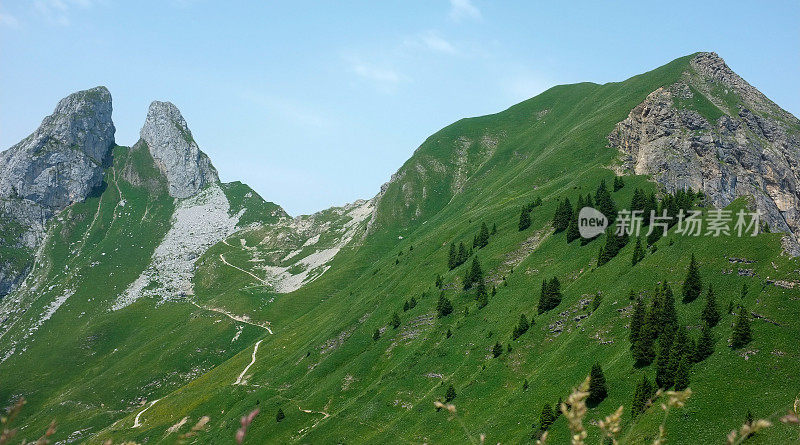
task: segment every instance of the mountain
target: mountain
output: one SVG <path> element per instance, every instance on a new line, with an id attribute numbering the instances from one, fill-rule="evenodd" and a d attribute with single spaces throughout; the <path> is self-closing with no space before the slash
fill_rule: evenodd
<path id="1" fill-rule="evenodd" d="M 677 300 L 669 326 L 697 342 L 702 330 L 701 314 L 709 287 L 713 286 L 722 320 L 710 330 L 714 346 L 709 358 L 683 367 L 693 393 L 682 410 L 676 408 L 663 425 L 675 443 L 720 441 L 751 412 L 757 418 L 786 413 L 799 392 L 800 276 L 796 248 L 798 121 L 733 73 L 715 53 L 696 53 L 619 83 L 560 85 L 497 114 L 460 120 L 429 137 L 372 199 L 293 218 L 242 183 L 222 184 L 175 106 L 161 101 L 151 104 L 139 141 L 129 148 L 110 143 L 107 159 L 97 163 L 101 180 L 81 182 L 90 192 L 53 210 L 18 277 L 0 304 L 1 401 L 11 403 L 22 395 L 28 402 L 18 419 L 21 438 L 38 438 L 53 418 L 60 424 L 53 438 L 67 442 L 175 442 L 206 415 L 210 420 L 192 439 L 202 443 L 232 442 L 243 415 L 261 409 L 247 431 L 247 441 L 274 443 L 464 443 L 484 434 L 490 442 L 528 442 L 540 432 L 541 407 L 565 397 L 599 364 L 604 372 L 609 396 L 590 407 L 585 423 L 592 438 L 600 434 L 594 423 L 625 404 L 621 435 L 624 443 L 651 443 L 664 417 L 657 403 L 635 418 L 629 414 L 637 384 L 645 375 L 653 382 L 662 366 L 635 364 L 629 332 L 637 298 L 658 308 L 670 287 Z M 636 240 L 623 243 L 610 233 L 590 241 L 567 240 L 568 231 L 554 228 L 554 215 L 565 201 L 591 200 L 625 209 L 651 194 L 664 210 L 762 211 L 765 229 L 756 236 L 685 236 L 674 225 L 663 238 L 644 240 L 643 258 L 635 262 Z M 750 440 L 783 444 L 796 438 L 797 430 L 777 422 Z M 697 261 L 702 297 L 680 301 L 692 257 Z M 741 347 L 728 347 L 737 318 L 749 316 L 753 339 Z M 556 277 L 561 287 L 553 308 L 540 310 L 543 285 Z M 550 444 L 569 441 L 566 415 L 549 426 Z M 469 258 L 449 268 L 449 246 L 464 243 Z M 453 386 L 455 414 L 433 407 Z M 464 284 L 474 261 L 483 272 L 472 287 Z M 16 165 L 4 161 L 2 176 L 17 176 Z M 441 312 L 440 297 L 450 300 L 452 313 Z M 76 153 L 92 153 L 85 142 L 73 145 Z M 532 325 L 516 336 L 521 315 Z M 522 213 L 529 214 L 530 226 L 519 228 Z M 0 155 L 9 159 L 25 141 Z M 665 348 L 665 333 L 653 347 Z M 3 250 L 4 265 L 15 258 Z"/>

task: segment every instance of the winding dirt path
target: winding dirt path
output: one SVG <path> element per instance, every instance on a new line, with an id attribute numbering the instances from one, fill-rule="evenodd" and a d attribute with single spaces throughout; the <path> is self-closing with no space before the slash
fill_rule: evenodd
<path id="1" fill-rule="evenodd" d="M 139 412 L 136 416 L 132 428 L 136 428 L 142 425 L 139 420 L 141 415 L 150 408 L 157 402 L 161 399 L 157 399 L 152 401 L 149 405 Z"/>
<path id="2" fill-rule="evenodd" d="M 260 323 L 249 320 L 251 319 L 247 316 L 242 316 L 234 314 L 219 308 L 203 306 L 190 299 L 189 302 L 198 308 L 204 310 L 218 313 L 224 315 L 229 318 L 235 321 L 259 327 L 266 330 L 271 334 L 274 334 L 270 327 L 270 323 L 268 322 Z"/>
<path id="3" fill-rule="evenodd" d="M 265 285 L 269 285 L 270 283 L 265 280 L 246 270 L 234 265 L 230 263 L 224 258 L 223 254 L 220 254 L 219 257 L 222 262 L 227 265 L 240 271 L 249 275 L 260 282 Z"/>
<path id="4" fill-rule="evenodd" d="M 244 377 L 246 373 L 249 369 L 255 362 L 256 358 L 256 354 L 258 350 L 260 343 L 264 340 L 260 340 L 255 343 L 254 349 L 252 355 L 251 361 L 244 369 L 240 374 L 237 379 L 232 385 L 241 385 Z"/>

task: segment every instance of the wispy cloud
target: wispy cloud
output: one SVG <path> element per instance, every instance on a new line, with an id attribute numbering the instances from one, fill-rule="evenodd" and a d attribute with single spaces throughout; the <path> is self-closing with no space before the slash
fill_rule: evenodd
<path id="1" fill-rule="evenodd" d="M 345 59 L 348 64 L 351 71 L 361 79 L 369 82 L 379 89 L 385 92 L 392 92 L 396 90 L 397 86 L 408 79 L 402 74 L 389 65 L 371 62 L 357 56 L 346 56 Z"/>
<path id="2" fill-rule="evenodd" d="M 462 21 L 466 19 L 475 20 L 482 20 L 482 15 L 479 9 L 472 4 L 471 0 L 450 0 L 450 8 L 449 17 L 454 21 Z"/>
<path id="3" fill-rule="evenodd" d="M 17 18 L 9 14 L 4 13 L 0 13 L 0 26 L 11 28 L 19 28 L 19 22 Z"/>
<path id="4" fill-rule="evenodd" d="M 451 43 L 440 35 L 435 31 L 429 31 L 422 33 L 407 41 L 410 46 L 422 47 L 428 50 L 435 52 L 449 54 L 456 54 L 457 52 L 456 47 Z"/>
<path id="5" fill-rule="evenodd" d="M 35 0 L 33 3 L 34 10 L 41 16 L 50 22 L 64 26 L 70 25 L 70 12 L 77 7 L 83 9 L 87 9 L 93 6 L 95 0 Z"/>

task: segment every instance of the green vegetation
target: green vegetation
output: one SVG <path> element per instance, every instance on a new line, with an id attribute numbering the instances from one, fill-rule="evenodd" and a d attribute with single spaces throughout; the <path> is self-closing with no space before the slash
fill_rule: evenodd
<path id="1" fill-rule="evenodd" d="M 781 254 L 780 234 L 761 234 L 756 237 L 690 237 L 657 228 L 649 252 L 632 266 L 636 242 L 621 243 L 611 231 L 589 242 L 567 243 L 568 223 L 557 232 L 554 215 L 569 200 L 608 210 L 635 201 L 641 209 L 665 210 L 672 215 L 695 204 L 685 192 L 668 195 L 642 176 L 624 176 L 622 188 L 608 167 L 617 157 L 605 137 L 653 90 L 674 83 L 689 68 L 687 57 L 619 83 L 558 86 L 498 114 L 461 120 L 429 137 L 388 184 L 366 231 L 360 227 L 354 241 L 340 250 L 323 276 L 292 292 L 281 294 L 248 274 L 222 263 L 219 257 L 259 278 L 265 266 L 297 264 L 285 256 L 296 249 L 301 259 L 317 251 L 296 233 L 270 224 L 244 230 L 208 250 L 196 263 L 195 296 L 157 305 L 155 299 L 143 299 L 117 313 L 108 310 L 109 303 L 143 271 L 168 226 L 173 200 L 116 180 L 130 151 L 118 148 L 105 194 L 77 206 L 64 222 L 54 222 L 47 256 L 79 273 L 68 275 L 61 266 L 42 273 L 42 282 L 61 285 L 43 293 L 20 324 L 28 326 L 65 287 L 75 285 L 77 291 L 42 327 L 24 354 L 14 354 L 2 364 L 2 400 L 25 393 L 31 409 L 21 415 L 26 439 L 46 429 L 53 417 L 60 421 L 55 441 L 88 427 L 80 441 L 171 441 L 168 430 L 187 416 L 182 432 L 203 416 L 211 417 L 199 443 L 231 442 L 243 417 L 257 406 L 263 411 L 290 413 L 280 422 L 258 417 L 248 426 L 247 438 L 258 443 L 464 443 L 465 429 L 486 435 L 486 443 L 526 443 L 540 431 L 548 431 L 548 444 L 569 442 L 571 417 L 550 406 L 592 374 L 595 392 L 584 425 L 593 439 L 602 433 L 593 421 L 613 415 L 620 404 L 632 409 L 620 419 L 623 443 L 652 443 L 662 421 L 671 442 L 715 443 L 742 424 L 744 400 L 758 417 L 787 410 L 798 392 L 800 323 L 797 291 L 766 282 L 793 279 L 799 261 Z M 704 301 L 676 305 L 672 289 L 682 287 L 691 259 L 692 251 L 703 287 L 722 303 L 734 300 L 760 316 L 750 319 L 746 310 L 721 315 L 714 328 L 703 313 Z M 688 384 L 693 393 L 680 414 L 667 416 L 653 403 L 658 379 L 676 389 Z M 713 347 L 714 339 L 731 339 L 735 319 L 743 317 L 752 335 L 746 348 Z M 189 300 L 270 322 L 272 332 L 190 305 Z M 753 436 L 764 443 L 786 443 L 796 439 L 797 430 L 781 424 Z M 319 216 L 333 228 L 316 243 L 331 247 L 347 220 L 330 213 Z M 730 258 L 746 258 L 753 275 L 732 273 Z M 0 339 L 3 350 L 25 333 L 21 328 Z M 479 311 L 481 290 L 498 289 Z M 89 234 L 81 253 L 72 254 L 84 232 Z M 277 238 L 290 240 L 287 248 L 269 246 Z M 437 412 L 434 403 L 441 401 L 457 406 Z M 530 225 L 520 232 L 521 214 L 528 214 Z M 128 203 L 122 211 L 115 183 Z M 728 207 L 735 212 L 746 204 L 740 199 Z M 396 331 L 390 327 L 395 315 L 402 319 Z M 490 237 L 481 245 L 484 222 Z M 252 262 L 254 249 L 264 262 Z M 246 369 L 242 384 L 233 384 Z"/>

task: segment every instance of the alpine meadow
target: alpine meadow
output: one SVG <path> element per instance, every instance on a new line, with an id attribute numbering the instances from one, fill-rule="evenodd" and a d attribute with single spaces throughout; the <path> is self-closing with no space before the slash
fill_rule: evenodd
<path id="1" fill-rule="evenodd" d="M 100 86 L 66 96 L 32 134 L 0 154 L 0 399 L 5 407 L 0 444 L 40 440 L 58 443 L 620 443 L 799 443 L 800 433 L 800 122 L 731 70 L 718 54 L 700 51 L 620 82 L 562 84 L 495 114 L 458 120 L 428 137 L 374 197 L 295 218 L 242 182 L 223 182 L 175 104 L 153 101 L 134 145 L 116 145 L 110 90 Z M 584 238 L 582 208 L 596 209 L 591 224 L 605 224 L 599 236 Z"/>

